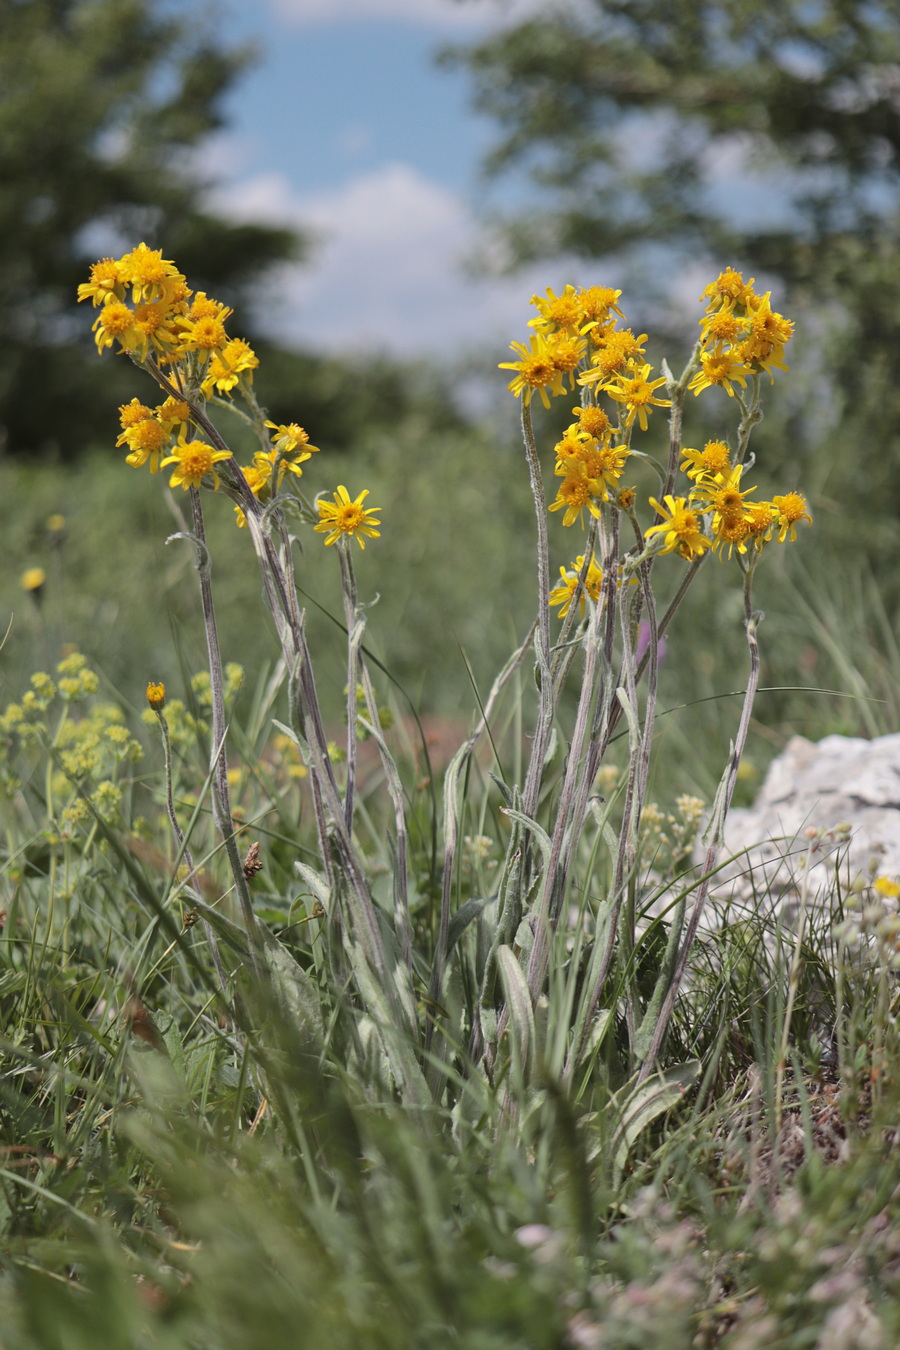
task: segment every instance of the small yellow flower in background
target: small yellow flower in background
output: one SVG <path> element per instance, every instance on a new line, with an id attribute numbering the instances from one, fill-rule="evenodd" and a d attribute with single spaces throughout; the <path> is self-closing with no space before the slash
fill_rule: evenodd
<path id="1" fill-rule="evenodd" d="M 146 690 L 146 698 L 151 708 L 158 711 L 164 706 L 166 694 L 165 685 L 161 682 L 151 682 L 148 683 Z"/>
<path id="2" fill-rule="evenodd" d="M 365 548 L 364 535 L 373 538 L 380 538 L 380 531 L 374 527 L 380 525 L 380 521 L 374 518 L 374 514 L 382 508 L 364 508 L 362 504 L 369 490 L 362 491 L 355 500 L 351 500 L 346 487 L 340 484 L 335 494 L 335 502 L 319 501 L 315 505 L 322 520 L 314 528 L 315 532 L 326 533 L 325 546 L 333 545 L 340 537 L 356 538 L 361 548 Z"/>
<path id="3" fill-rule="evenodd" d="M 39 595 L 46 581 L 46 573 L 42 568 L 34 567 L 26 570 L 22 575 L 20 579 L 20 584 L 24 590 L 35 595 L 35 598 L 39 598 Z"/>
<path id="4" fill-rule="evenodd" d="M 676 498 L 668 494 L 664 498 L 665 506 L 661 505 L 655 498 L 649 498 L 650 504 L 662 518 L 661 522 L 644 531 L 646 539 L 657 534 L 664 535 L 664 544 L 661 553 L 668 553 L 676 550 L 687 559 L 699 558 L 710 546 L 710 540 L 703 534 L 700 514 L 689 508 L 686 498 Z"/>
<path id="5" fill-rule="evenodd" d="M 211 475 L 217 490 L 219 486 L 219 478 L 214 465 L 230 458 L 230 452 L 226 450 L 215 450 L 208 444 L 200 440 L 187 440 L 185 430 L 183 429 L 171 455 L 162 461 L 162 467 L 173 464 L 178 466 L 173 473 L 169 483 L 171 487 L 181 486 L 185 491 L 190 487 L 199 488 L 205 476 Z"/>
<path id="6" fill-rule="evenodd" d="M 806 501 L 802 494 L 792 492 L 781 496 L 773 496 L 772 503 L 778 514 L 777 519 L 778 540 L 783 543 L 788 536 L 792 542 L 796 540 L 796 525 L 804 520 L 811 524 L 812 520 L 806 508 Z"/>
<path id="7" fill-rule="evenodd" d="M 891 879 L 886 876 L 878 876 L 873 883 L 873 890 L 885 899 L 895 899 L 900 897 L 900 882 Z"/>
<path id="8" fill-rule="evenodd" d="M 560 606 L 560 618 L 566 618 L 573 601 L 584 562 L 584 555 L 579 555 L 572 565 L 573 570 L 569 571 L 564 566 L 560 567 L 561 583 L 551 590 L 549 598 L 552 607 Z M 598 601 L 603 578 L 602 570 L 592 557 L 584 580 L 584 584 L 579 597 L 580 611 L 583 616 L 585 606 L 585 591 L 594 604 Z"/>
<path id="9" fill-rule="evenodd" d="M 64 531 L 66 523 L 65 517 L 59 513 L 54 513 L 46 520 L 46 528 L 51 535 L 59 535 Z"/>

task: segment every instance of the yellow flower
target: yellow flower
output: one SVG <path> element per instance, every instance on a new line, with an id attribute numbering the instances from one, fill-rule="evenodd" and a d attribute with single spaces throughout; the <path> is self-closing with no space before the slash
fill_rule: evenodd
<path id="1" fill-rule="evenodd" d="M 615 400 L 623 403 L 627 409 L 626 426 L 631 426 L 637 417 L 641 431 L 647 431 L 648 415 L 651 406 L 667 407 L 671 406 L 670 401 L 659 399 L 653 396 L 656 389 L 666 383 L 665 377 L 661 377 L 654 381 L 649 381 L 647 377 L 651 370 L 651 365 L 647 364 L 640 367 L 638 374 L 631 376 L 623 376 L 616 382 L 604 385 L 603 389 Z M 581 377 L 583 381 L 588 377 Z"/>
<path id="2" fill-rule="evenodd" d="M 309 436 L 305 429 L 295 423 L 283 425 L 266 420 L 265 425 L 276 433 L 271 439 L 274 447 L 280 455 L 293 455 L 301 451 L 301 462 L 310 457 L 311 453 L 318 452 L 319 448 L 309 443 Z"/>
<path id="3" fill-rule="evenodd" d="M 184 278 L 177 270 L 172 262 L 163 259 L 161 250 L 152 250 L 142 243 L 118 261 L 122 281 L 132 286 L 132 297 L 135 304 L 164 298 L 168 301 L 172 281 L 184 282 Z"/>
<path id="4" fill-rule="evenodd" d="M 568 283 L 559 297 L 551 288 L 547 288 L 546 299 L 534 294 L 530 303 L 538 309 L 539 317 L 529 321 L 529 326 L 541 332 L 551 332 L 557 329 L 577 329 L 583 321 L 583 311 L 580 299 L 574 286 Z"/>
<path id="5" fill-rule="evenodd" d="M 694 503 L 699 505 L 702 510 L 712 510 L 721 516 L 735 517 L 747 515 L 747 506 L 745 499 L 749 494 L 756 491 L 755 487 L 740 491 L 740 481 L 744 465 L 736 465 L 726 476 L 721 473 L 698 481 L 691 495 Z"/>
<path id="6" fill-rule="evenodd" d="M 573 471 L 567 474 L 559 488 L 556 500 L 549 507 L 549 511 L 565 510 L 563 525 L 568 528 L 578 520 L 583 524 L 583 513 L 585 506 L 594 517 L 599 519 L 600 511 L 594 499 L 599 493 L 600 485 L 596 480 L 588 479 L 584 464 L 578 460 L 573 466 Z"/>
<path id="7" fill-rule="evenodd" d="M 144 420 L 152 418 L 154 414 L 152 409 L 141 403 L 137 398 L 133 398 L 130 403 L 119 406 L 120 425 L 125 430 Z"/>
<path id="8" fill-rule="evenodd" d="M 227 340 L 221 350 L 214 353 L 211 359 L 206 377 L 202 384 L 202 392 L 208 396 L 214 389 L 222 393 L 228 393 L 239 381 L 241 374 L 246 373 L 252 383 L 252 371 L 259 366 L 259 360 L 252 348 L 242 339 Z"/>
<path id="9" fill-rule="evenodd" d="M 46 574 L 44 570 L 38 567 L 34 567 L 26 570 L 22 575 L 20 580 L 22 588 L 27 591 L 33 593 L 39 593 L 46 581 Z"/>
<path id="10" fill-rule="evenodd" d="M 352 502 L 345 486 L 340 485 L 335 494 L 335 502 L 317 501 L 316 507 L 321 518 L 320 523 L 314 527 L 315 532 L 326 533 L 325 545 L 329 546 L 343 536 L 350 538 L 356 537 L 361 549 L 365 548 L 364 535 L 373 538 L 380 538 L 380 530 L 373 528 L 381 524 L 373 515 L 381 508 L 364 508 L 362 504 L 369 491 L 364 489 Z"/>
<path id="11" fill-rule="evenodd" d="M 120 263 L 110 258 L 105 258 L 91 265 L 90 272 L 90 281 L 79 285 L 77 291 L 78 302 L 90 298 L 95 307 L 104 304 L 112 298 L 123 299 L 124 291 Z"/>
<path id="12" fill-rule="evenodd" d="M 186 490 L 190 487 L 199 488 L 205 476 L 211 475 L 217 490 L 219 486 L 219 478 L 214 466 L 218 463 L 230 459 L 230 452 L 226 450 L 216 450 L 201 440 L 187 440 L 185 430 L 183 429 L 171 455 L 162 461 L 162 467 L 173 464 L 178 466 L 171 476 L 170 487 L 180 486 Z"/>
<path id="13" fill-rule="evenodd" d="M 142 345 L 146 346 L 143 336 L 135 325 L 133 312 L 124 302 L 112 301 L 103 306 L 93 326 L 97 348 L 101 355 L 105 348 L 110 347 L 118 340 L 124 350 L 130 351 Z"/>
<path id="14" fill-rule="evenodd" d="M 711 309 L 728 302 L 746 304 L 753 295 L 753 278 L 748 283 L 744 282 L 742 273 L 729 268 L 719 274 L 716 280 L 705 288 L 699 299 L 709 299 Z"/>
<path id="15" fill-rule="evenodd" d="M 773 497 L 772 502 L 778 513 L 777 521 L 778 537 L 779 542 L 784 542 L 788 536 L 792 541 L 796 541 L 796 525 L 804 520 L 811 524 L 811 517 L 806 508 L 806 501 L 802 494 L 792 492 L 785 495 Z"/>
<path id="16" fill-rule="evenodd" d="M 688 387 L 697 397 L 704 389 L 714 386 L 724 387 L 729 397 L 734 396 L 733 381 L 746 388 L 745 376 L 750 373 L 749 369 L 730 353 L 718 350 L 701 355 L 701 369 L 690 382 Z"/>
<path id="17" fill-rule="evenodd" d="M 151 708 L 157 711 L 161 710 L 165 702 L 166 691 L 163 682 L 148 682 L 146 690 L 146 698 Z"/>
<path id="18" fill-rule="evenodd" d="M 689 478 L 697 480 L 705 476 L 727 475 L 731 470 L 730 453 L 727 445 L 721 441 L 711 440 L 706 443 L 703 451 L 685 448 L 681 451 L 683 458 L 680 469 L 687 472 Z"/>
<path id="19" fill-rule="evenodd" d="M 517 342 L 510 343 L 511 348 L 521 354 L 522 359 L 518 362 L 500 363 L 499 368 L 515 370 L 517 374 L 507 387 L 517 398 L 524 390 L 525 404 L 529 404 L 534 391 L 539 392 L 543 405 L 549 409 L 548 389 L 554 396 L 564 394 L 563 373 L 554 363 L 554 353 L 548 339 L 540 335 L 533 335 L 530 341 L 530 349 Z"/>
<path id="20" fill-rule="evenodd" d="M 155 474 L 159 471 L 161 455 L 167 446 L 169 438 L 164 427 L 155 418 L 150 417 L 126 428 L 117 440 L 116 445 L 128 444 L 130 452 L 126 457 L 126 462 L 135 467 L 142 467 L 149 459 L 151 473 Z"/>
<path id="21" fill-rule="evenodd" d="M 578 418 L 580 430 L 592 437 L 601 437 L 609 430 L 610 426 L 609 418 L 605 411 L 592 403 L 581 407 L 577 407 L 572 411 Z"/>
<path id="22" fill-rule="evenodd" d="M 584 563 L 584 555 L 579 555 L 573 564 L 571 572 L 561 565 L 560 569 L 561 583 L 552 590 L 549 597 L 551 606 L 560 606 L 560 618 L 566 618 L 578 587 L 578 579 Z M 585 608 L 585 591 L 594 604 L 598 601 L 603 578 L 602 570 L 596 563 L 592 556 L 579 598 L 581 615 Z"/>
<path id="23" fill-rule="evenodd" d="M 650 504 L 662 519 L 660 523 L 649 528 L 645 533 L 646 538 L 659 534 L 664 535 L 664 543 L 661 552 L 666 553 L 678 550 L 682 557 L 689 559 L 699 558 L 710 546 L 710 540 L 702 533 L 701 516 L 690 508 L 685 498 L 676 498 L 668 494 L 664 497 L 665 507 L 654 498 L 649 498 Z"/>

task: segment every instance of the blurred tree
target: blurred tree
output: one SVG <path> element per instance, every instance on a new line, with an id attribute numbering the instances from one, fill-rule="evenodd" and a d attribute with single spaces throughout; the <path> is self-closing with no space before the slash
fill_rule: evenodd
<path id="1" fill-rule="evenodd" d="M 139 378 L 125 361 L 97 362 L 85 313 L 75 311 L 74 292 L 90 261 L 105 251 L 128 248 L 142 238 L 176 260 L 196 288 L 208 288 L 222 300 L 240 307 L 255 281 L 273 264 L 303 255 L 303 239 L 292 231 L 261 225 L 236 225 L 214 217 L 202 207 L 205 184 L 191 156 L 205 136 L 223 126 L 222 100 L 253 54 L 249 49 L 226 48 L 192 13 L 151 0 L 2 0 L 0 7 L 0 419 L 9 452 L 54 450 L 68 456 L 93 438 L 106 437 L 116 425 L 113 393 L 130 398 Z"/>
<path id="2" fill-rule="evenodd" d="M 792 313 L 805 309 L 816 344 L 817 384 L 808 386 L 827 407 L 826 418 L 790 417 L 792 457 L 828 437 L 844 451 L 817 483 L 826 505 L 845 519 L 865 512 L 870 524 L 863 542 L 856 521 L 845 530 L 892 571 L 900 536 L 896 507 L 900 491 L 900 386 L 895 373 L 900 334 L 900 0 L 617 0 L 558 0 L 553 8 L 444 57 L 467 65 L 475 80 L 477 106 L 500 124 L 503 136 L 485 164 L 488 174 L 524 169 L 544 201 L 500 222 L 510 264 L 557 254 L 649 258 L 652 272 L 676 272 L 685 261 L 743 265 L 785 285 Z"/>

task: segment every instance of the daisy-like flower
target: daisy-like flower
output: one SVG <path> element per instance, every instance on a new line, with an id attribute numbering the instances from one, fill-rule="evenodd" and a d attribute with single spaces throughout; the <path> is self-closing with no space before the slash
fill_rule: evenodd
<path id="1" fill-rule="evenodd" d="M 661 522 L 644 531 L 646 539 L 658 534 L 665 536 L 661 553 L 677 551 L 688 560 L 701 557 L 710 546 L 710 540 L 703 534 L 701 516 L 689 506 L 686 498 L 676 498 L 667 493 L 662 506 L 655 498 L 649 498 L 650 504 L 661 518 Z"/>
<path id="2" fill-rule="evenodd" d="M 239 381 L 241 375 L 246 373 L 252 383 L 252 373 L 259 365 L 259 359 L 248 343 L 241 339 L 231 339 L 226 341 L 222 349 L 213 353 L 201 389 L 208 397 L 215 390 L 221 393 L 228 393 Z"/>
<path id="3" fill-rule="evenodd" d="M 259 498 L 269 483 L 271 476 L 272 465 L 267 459 L 264 464 L 255 464 L 242 468 L 243 474 L 254 497 Z M 245 513 L 241 507 L 236 505 L 234 509 L 238 528 L 245 528 L 247 524 Z"/>
<path id="4" fill-rule="evenodd" d="M 549 599 L 552 607 L 560 606 L 560 618 L 566 618 L 578 588 L 578 580 L 584 564 L 584 555 L 579 555 L 575 560 L 570 571 L 561 565 L 560 570 L 561 582 L 550 593 Z M 602 570 L 592 557 L 589 564 L 579 598 L 580 612 L 584 614 L 586 592 L 594 604 L 598 601 L 603 578 Z"/>
<path id="5" fill-rule="evenodd" d="M 145 343 L 145 339 L 135 325 L 134 313 L 129 306 L 113 299 L 101 308 L 98 316 L 93 325 L 96 345 L 101 355 L 105 348 L 111 348 L 117 340 L 124 351 L 131 351 Z"/>
<path id="6" fill-rule="evenodd" d="M 555 396 L 564 394 L 563 373 L 554 363 L 554 350 L 545 336 L 538 334 L 531 337 L 529 349 L 519 342 L 510 343 L 512 349 L 520 353 L 522 360 L 510 363 L 500 363 L 499 368 L 518 372 L 506 387 L 517 397 L 524 392 L 525 404 L 530 403 L 533 392 L 538 392 L 545 408 L 550 409 L 548 391 Z"/>
<path id="7" fill-rule="evenodd" d="M 120 424 L 124 431 L 142 421 L 154 417 L 153 410 L 142 403 L 135 397 L 128 403 L 119 407 Z M 121 443 L 121 439 L 117 444 Z"/>
<path id="8" fill-rule="evenodd" d="M 778 541 L 783 543 L 788 536 L 792 542 L 796 540 L 796 525 L 804 520 L 811 524 L 812 520 L 806 508 L 806 501 L 803 495 L 795 492 L 791 492 L 785 495 L 773 497 L 772 503 L 777 511 L 777 519 Z"/>
<path id="9" fill-rule="evenodd" d="M 127 427 L 117 439 L 117 446 L 127 444 L 130 452 L 126 457 L 126 462 L 133 467 L 142 467 L 149 459 L 151 473 L 156 474 L 160 467 L 160 457 L 167 446 L 169 438 L 166 430 L 156 418 L 152 416 Z"/>
<path id="10" fill-rule="evenodd" d="M 728 352 L 718 350 L 701 355 L 701 368 L 687 386 L 697 397 L 704 389 L 714 386 L 723 387 L 731 398 L 735 395 L 732 381 L 746 387 L 746 375 L 751 373 L 739 358 Z"/>
<path id="11" fill-rule="evenodd" d="M 610 428 L 609 418 L 605 411 L 594 404 L 588 404 L 572 409 L 573 413 L 578 419 L 579 429 L 592 437 L 602 437 Z"/>
<path id="12" fill-rule="evenodd" d="M 697 480 L 706 475 L 713 477 L 717 475 L 726 475 L 731 471 L 730 452 L 728 446 L 722 441 L 711 440 L 706 443 L 703 451 L 687 448 L 681 451 L 683 458 L 680 469 L 687 472 L 689 478 Z"/>
<path id="13" fill-rule="evenodd" d="M 744 514 L 730 515 L 717 515 L 713 516 L 713 551 L 719 551 L 720 557 L 731 557 L 735 548 L 743 555 L 747 550 L 747 541 L 750 536 L 750 526 Z"/>
<path id="14" fill-rule="evenodd" d="M 302 460 L 309 458 L 311 453 L 318 452 L 319 448 L 310 444 L 308 432 L 296 423 L 286 424 L 276 424 L 271 421 L 266 421 L 265 426 L 269 428 L 275 433 L 271 438 L 273 446 L 278 453 L 284 455 L 294 455 L 300 451 Z"/>
<path id="15" fill-rule="evenodd" d="M 771 502 L 759 502 L 748 505 L 747 522 L 749 535 L 757 551 L 761 550 L 764 544 L 770 540 L 778 513 L 777 508 Z"/>
<path id="16" fill-rule="evenodd" d="M 380 530 L 374 527 L 381 524 L 374 516 L 382 508 L 364 508 L 362 504 L 369 490 L 362 492 L 352 501 L 345 486 L 340 485 L 334 495 L 334 502 L 318 501 L 316 507 L 321 518 L 314 531 L 326 534 L 325 545 L 330 546 L 343 537 L 356 538 L 361 548 L 365 548 L 365 537 L 380 538 Z"/>
<path id="17" fill-rule="evenodd" d="M 746 305 L 753 296 L 753 277 L 749 282 L 745 283 L 741 272 L 728 267 L 715 280 L 706 287 L 700 297 L 701 301 L 705 299 L 710 302 L 710 308 L 715 308 L 729 301 Z"/>
<path id="18" fill-rule="evenodd" d="M 95 307 L 104 304 L 114 298 L 121 300 L 125 293 L 120 262 L 107 258 L 94 263 L 90 269 L 90 281 L 79 285 L 77 289 L 78 302 L 90 298 Z"/>
<path id="19" fill-rule="evenodd" d="M 592 286 L 583 290 L 579 298 L 585 323 L 603 323 L 614 313 L 623 318 L 618 302 L 622 294 L 621 290 L 600 286 Z"/>
<path id="20" fill-rule="evenodd" d="M 172 454 L 162 461 L 163 467 L 173 464 L 177 465 L 170 480 L 170 487 L 181 486 L 185 491 L 190 487 L 199 488 L 205 476 L 212 476 L 215 489 L 218 489 L 220 481 L 215 468 L 216 464 L 230 458 L 230 452 L 226 450 L 216 450 L 202 440 L 196 439 L 190 441 L 186 439 L 186 429 L 182 429 Z"/>
<path id="21" fill-rule="evenodd" d="M 630 363 L 644 354 L 644 345 L 648 339 L 646 334 L 635 336 L 629 328 L 598 333 L 593 329 L 592 335 L 596 348 L 591 357 L 591 368 L 578 382 L 588 385 L 618 376 Z"/>
<path id="22" fill-rule="evenodd" d="M 538 309 L 538 317 L 529 321 L 529 326 L 543 333 L 553 332 L 557 329 L 570 329 L 577 330 L 583 322 L 583 310 L 581 300 L 574 286 L 567 283 L 562 294 L 557 296 L 551 288 L 547 288 L 546 299 L 537 295 L 532 296 L 530 303 Z"/>
<path id="23" fill-rule="evenodd" d="M 184 277 L 177 270 L 172 262 L 162 258 L 162 250 L 150 250 L 144 242 L 118 260 L 122 282 L 132 285 L 132 297 L 135 305 L 166 297 L 172 281 L 184 282 Z"/>
<path id="24" fill-rule="evenodd" d="M 737 465 L 726 475 L 720 474 L 700 480 L 691 494 L 693 499 L 704 511 L 713 510 L 719 517 L 739 517 L 747 514 L 746 497 L 757 490 L 754 486 L 741 492 L 740 481 L 744 465 Z"/>
<path id="25" fill-rule="evenodd" d="M 654 391 L 666 383 L 665 377 L 660 377 L 654 381 L 647 380 L 652 367 L 647 364 L 640 367 L 637 373 L 630 376 L 623 375 L 618 381 L 602 386 L 611 398 L 623 404 L 627 410 L 625 424 L 630 427 L 637 418 L 641 431 L 647 431 L 648 415 L 652 406 L 663 407 L 671 407 L 671 400 L 655 398 Z"/>
<path id="26" fill-rule="evenodd" d="M 548 506 L 550 511 L 564 510 L 563 525 L 569 527 L 577 520 L 583 524 L 583 512 L 585 508 L 598 519 L 600 514 L 599 508 L 594 499 L 599 493 L 600 483 L 588 477 L 584 463 L 580 460 L 574 462 L 559 488 L 556 500 Z"/>

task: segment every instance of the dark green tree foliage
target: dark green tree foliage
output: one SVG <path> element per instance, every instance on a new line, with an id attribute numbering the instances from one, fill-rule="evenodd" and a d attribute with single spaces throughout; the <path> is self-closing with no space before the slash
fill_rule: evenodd
<path id="1" fill-rule="evenodd" d="M 477 106 L 496 120 L 503 134 L 486 164 L 488 174 L 523 171 L 540 190 L 536 201 L 500 222 L 512 263 L 555 254 L 649 258 L 657 290 L 686 261 L 745 267 L 776 287 L 778 307 L 801 318 L 792 360 L 822 372 L 816 383 L 784 392 L 778 429 L 792 460 L 824 446 L 841 452 L 798 467 L 826 512 L 833 511 L 833 538 L 867 548 L 875 565 L 892 572 L 900 537 L 895 504 L 900 496 L 900 386 L 895 375 L 900 334 L 900 4 L 897 0 L 561 0 L 546 12 L 445 58 L 466 63 L 475 81 Z M 741 162 L 757 175 L 748 187 L 729 194 L 714 188 L 727 157 L 732 187 Z M 870 526 L 864 541 L 844 520 L 865 510 Z M 810 417 L 814 394 L 819 417 Z M 873 520 L 873 501 L 883 504 Z"/>
<path id="2" fill-rule="evenodd" d="M 88 441 L 116 435 L 115 403 L 136 393 L 140 378 L 123 359 L 98 361 L 91 342 L 89 313 L 75 308 L 75 289 L 106 239 L 126 249 L 142 239 L 173 257 L 195 286 L 240 309 L 252 285 L 272 264 L 301 254 L 303 242 L 292 231 L 256 225 L 235 225 L 214 217 L 202 208 L 203 184 L 189 168 L 190 151 L 223 124 L 222 100 L 253 54 L 248 49 L 227 49 L 193 15 L 155 0 L 2 0 L 0 7 L 0 421 L 10 453 L 49 450 L 72 455 Z"/>
<path id="3" fill-rule="evenodd" d="M 773 268 L 793 272 L 802 246 L 883 221 L 886 208 L 895 205 L 900 176 L 900 4 L 893 0 L 587 0 L 558 5 L 455 56 L 466 61 L 476 80 L 478 106 L 497 120 L 505 133 L 487 163 L 490 171 L 523 166 L 552 197 L 546 212 L 514 227 L 518 257 L 559 250 L 595 256 L 647 241 L 700 240 L 714 251 L 739 248 Z M 790 230 L 755 230 L 752 210 L 745 225 L 711 208 L 705 187 L 725 151 L 740 148 L 751 161 L 779 173 L 774 190 L 795 200 Z"/>

